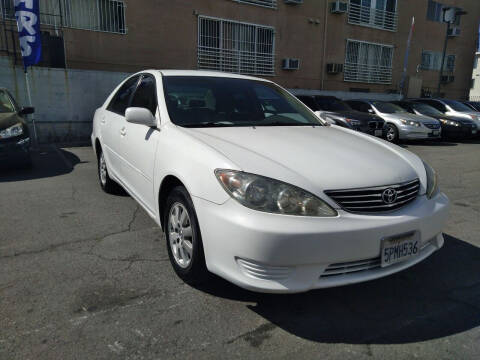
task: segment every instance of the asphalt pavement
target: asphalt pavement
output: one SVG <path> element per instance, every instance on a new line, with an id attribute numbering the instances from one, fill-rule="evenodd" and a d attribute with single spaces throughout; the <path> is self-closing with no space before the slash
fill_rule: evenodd
<path id="1" fill-rule="evenodd" d="M 403 145 L 430 163 L 439 172 L 441 188 L 452 201 L 451 215 L 445 230 L 445 247 L 425 261 L 405 271 L 383 279 L 356 285 L 315 291 L 294 295 L 268 295 L 249 292 L 216 278 L 197 288 L 186 285 L 176 277 L 170 265 L 161 232 L 144 211 L 127 195 L 106 195 L 98 185 L 95 155 L 89 147 L 63 148 L 45 146 L 34 157 L 33 170 L 0 169 L 0 359 L 220 359 L 237 358 L 274 359 L 479 359 L 480 352 L 480 142 L 450 143 L 431 142 Z"/>

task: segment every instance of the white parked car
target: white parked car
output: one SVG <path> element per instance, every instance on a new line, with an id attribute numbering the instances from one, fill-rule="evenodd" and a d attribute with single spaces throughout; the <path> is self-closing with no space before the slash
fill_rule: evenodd
<path id="1" fill-rule="evenodd" d="M 347 102 L 353 109 L 367 113 L 375 114 L 381 118 L 386 122 L 385 129 L 385 137 L 388 142 L 396 142 L 399 140 L 410 140 L 437 139 L 441 138 L 441 125 L 439 121 L 433 118 L 427 116 L 412 114 L 397 105 L 388 102 L 372 100 L 349 100 Z"/>
<path id="2" fill-rule="evenodd" d="M 244 288 L 265 292 L 300 292 L 312 289 L 349 284 L 379 278 L 407 268 L 425 259 L 443 245 L 442 228 L 448 215 L 449 201 L 439 190 L 435 172 L 417 156 L 404 149 L 368 135 L 324 123 L 309 109 L 284 89 L 267 80 L 218 72 L 166 70 L 141 72 L 125 80 L 95 113 L 92 141 L 98 160 L 100 185 L 109 193 L 120 183 L 164 231 L 170 260 L 177 274 L 187 282 L 197 282 L 212 272 Z"/>

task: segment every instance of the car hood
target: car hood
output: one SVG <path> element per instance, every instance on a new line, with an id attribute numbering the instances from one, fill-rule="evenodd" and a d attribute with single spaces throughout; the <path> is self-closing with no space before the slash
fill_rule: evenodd
<path id="1" fill-rule="evenodd" d="M 426 179 L 425 171 L 422 161 L 415 155 L 404 149 L 367 135 L 335 126 L 323 126 L 311 127 L 304 126 L 300 127 L 261 127 L 191 128 L 183 130 L 207 145 L 214 148 L 238 166 L 238 170 L 270 177 L 298 186 L 319 196 L 325 190 L 329 190 L 379 186 L 401 183 L 419 178 L 423 189 Z"/>
<path id="2" fill-rule="evenodd" d="M 8 128 L 18 123 L 21 123 L 25 125 L 25 123 L 23 119 L 19 117 L 16 113 L 0 113 L 0 131 Z"/>
<path id="3" fill-rule="evenodd" d="M 422 115 L 418 115 L 409 113 L 394 114 L 390 114 L 382 113 L 380 116 L 386 120 L 409 120 L 416 121 L 422 123 L 436 123 L 439 122 L 435 119 L 431 117 Z"/>
<path id="4" fill-rule="evenodd" d="M 441 115 L 431 115 L 431 117 L 433 117 L 437 119 L 443 119 L 450 120 L 462 123 L 463 124 L 474 124 L 474 123 L 471 119 L 467 119 L 466 117 L 455 116 L 443 114 Z"/>

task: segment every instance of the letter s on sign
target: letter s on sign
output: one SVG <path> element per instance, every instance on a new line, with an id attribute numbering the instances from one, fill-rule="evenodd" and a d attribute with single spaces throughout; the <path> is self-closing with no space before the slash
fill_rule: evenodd
<path id="1" fill-rule="evenodd" d="M 35 42 L 35 37 L 33 36 L 24 36 L 19 38 L 21 49 L 22 57 L 27 57 L 31 55 L 32 53 L 32 49 L 29 43 L 30 42 Z"/>

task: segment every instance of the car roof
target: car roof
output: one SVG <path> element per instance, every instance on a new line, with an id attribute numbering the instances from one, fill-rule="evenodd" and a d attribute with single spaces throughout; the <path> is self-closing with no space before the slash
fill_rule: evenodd
<path id="1" fill-rule="evenodd" d="M 172 70 L 166 69 L 168 70 L 145 70 L 138 73 L 159 73 L 163 76 L 173 76 L 196 77 L 213 77 L 230 78 L 237 79 L 254 80 L 259 81 L 272 82 L 265 79 L 252 76 L 244 75 L 237 74 L 218 71 L 200 70 Z"/>

